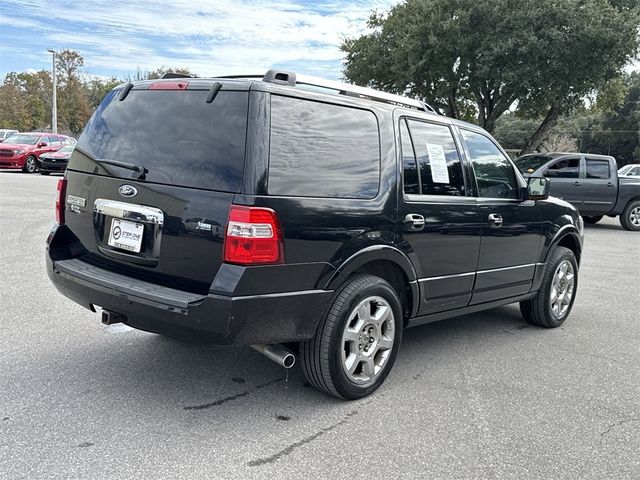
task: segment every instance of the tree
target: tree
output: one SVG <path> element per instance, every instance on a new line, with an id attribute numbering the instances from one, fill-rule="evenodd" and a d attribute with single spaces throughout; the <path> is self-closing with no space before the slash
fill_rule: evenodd
<path id="1" fill-rule="evenodd" d="M 0 104 L 2 108 L 0 112 L 0 124 L 4 128 L 15 128 L 22 131 L 39 130 L 47 127 L 51 120 L 51 76 L 46 70 L 33 73 L 11 73 L 7 74 L 0 89 Z"/>
<path id="2" fill-rule="evenodd" d="M 114 77 L 107 79 L 93 78 L 86 82 L 84 86 L 91 110 L 95 110 L 109 92 L 118 85 L 122 83 L 122 81 Z"/>
<path id="3" fill-rule="evenodd" d="M 537 137 L 544 138 L 561 113 L 574 107 L 580 99 L 615 76 L 636 52 L 638 47 L 637 27 L 640 16 L 638 3 L 624 0 L 523 0 L 407 0 L 388 11 L 387 15 L 375 14 L 368 19 L 368 32 L 358 37 L 345 40 L 341 47 L 346 55 L 344 75 L 347 80 L 393 92 L 412 95 L 425 100 L 447 115 L 457 118 L 465 117 L 474 110 L 479 124 L 491 132 L 494 128 L 496 121 L 517 102 L 531 114 L 550 113 L 528 144 L 530 149 L 540 144 Z"/>
<path id="4" fill-rule="evenodd" d="M 609 154 L 615 157 L 619 166 L 627 164 L 640 162 L 640 72 L 635 72 L 623 78 L 627 89 L 627 94 L 621 104 L 611 110 L 600 114 L 598 124 L 594 127 L 595 132 L 583 139 L 583 148 L 587 151 Z"/>
<path id="5" fill-rule="evenodd" d="M 575 137 L 573 137 L 566 133 L 551 133 L 547 138 L 542 145 L 542 151 L 549 152 L 575 152 L 577 147 L 577 141 Z"/>
<path id="6" fill-rule="evenodd" d="M 175 73 L 183 74 L 191 76 L 196 76 L 189 68 L 183 67 L 168 67 L 162 66 L 154 70 L 142 70 L 139 66 L 137 69 L 136 74 L 133 78 L 129 77 L 129 81 L 151 80 L 156 79 L 160 79 L 165 74 L 170 72 Z"/>
<path id="7" fill-rule="evenodd" d="M 598 0 L 565 0 L 558 2 L 549 1 L 549 14 L 545 20 L 546 27 L 539 36 L 539 44 L 545 54 L 538 58 L 546 61 L 535 74 L 533 87 L 521 101 L 522 110 L 545 115 L 543 121 L 524 147 L 521 154 L 529 153 L 538 148 L 562 115 L 568 113 L 582 105 L 583 98 L 593 92 L 603 88 L 620 74 L 621 70 L 638 52 L 639 43 L 638 26 L 640 19 L 640 7 L 637 2 Z"/>
<path id="8" fill-rule="evenodd" d="M 80 53 L 74 50 L 61 50 L 56 56 L 56 71 L 59 80 L 58 93 L 58 117 L 61 129 L 72 133 L 76 135 L 80 133 L 91 115 L 92 111 L 80 73 L 85 61 Z"/>
<path id="9" fill-rule="evenodd" d="M 30 113 L 27 104 L 27 99 L 21 87 L 21 82 L 16 72 L 12 72 L 7 74 L 0 88 L 0 105 L 3 105 L 0 109 L 0 128 L 6 128 L 17 129 L 23 131 L 29 129 Z"/>

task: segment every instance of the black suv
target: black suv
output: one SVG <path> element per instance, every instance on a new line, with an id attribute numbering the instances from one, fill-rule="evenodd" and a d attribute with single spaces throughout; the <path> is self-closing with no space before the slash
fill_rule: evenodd
<path id="1" fill-rule="evenodd" d="M 48 238 L 47 271 L 56 288 L 70 299 L 100 314 L 104 323 L 118 323 L 169 336 L 205 338 L 214 342 L 248 344 L 289 368 L 298 354 L 308 382 L 329 394 L 348 399 L 361 398 L 377 389 L 387 376 L 398 353 L 404 328 L 517 302 L 529 323 L 555 328 L 568 317 L 576 294 L 583 224 L 574 206 L 549 196 L 547 179 L 532 177 L 527 183 L 494 139 L 477 126 L 440 116 L 420 101 L 341 83 L 301 78 L 290 72 L 270 71 L 264 77 L 172 78 L 124 84 L 109 93 L 87 124 L 58 187 L 57 224 Z"/>

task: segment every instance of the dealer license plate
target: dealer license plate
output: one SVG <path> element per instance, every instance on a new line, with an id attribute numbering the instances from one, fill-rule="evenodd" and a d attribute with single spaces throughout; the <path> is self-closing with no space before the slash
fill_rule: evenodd
<path id="1" fill-rule="evenodd" d="M 132 252 L 139 253 L 141 248 L 144 226 L 145 225 L 120 219 L 113 219 L 109 233 L 108 245 Z"/>

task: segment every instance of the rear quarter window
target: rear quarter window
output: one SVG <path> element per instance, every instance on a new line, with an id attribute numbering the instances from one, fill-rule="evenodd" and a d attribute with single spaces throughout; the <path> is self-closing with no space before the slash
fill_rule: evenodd
<path id="1" fill-rule="evenodd" d="M 311 197 L 372 198 L 376 196 L 379 187 L 380 163 L 379 131 L 376 117 L 371 111 L 281 96 L 271 95 L 271 135 L 268 188 L 269 195 Z"/>

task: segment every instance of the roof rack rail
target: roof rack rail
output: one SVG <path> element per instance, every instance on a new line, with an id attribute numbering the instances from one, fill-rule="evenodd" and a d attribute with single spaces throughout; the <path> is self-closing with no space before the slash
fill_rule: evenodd
<path id="1" fill-rule="evenodd" d="M 375 101 L 411 108 L 431 113 L 438 114 L 436 110 L 425 102 L 407 97 L 360 86 L 303 75 L 298 75 L 294 72 L 275 70 L 269 70 L 263 75 L 235 75 L 216 77 L 219 78 L 242 79 L 261 79 L 266 82 L 293 86 L 298 85 L 304 85 L 332 90 L 340 94 L 353 97 L 369 99 Z"/>

